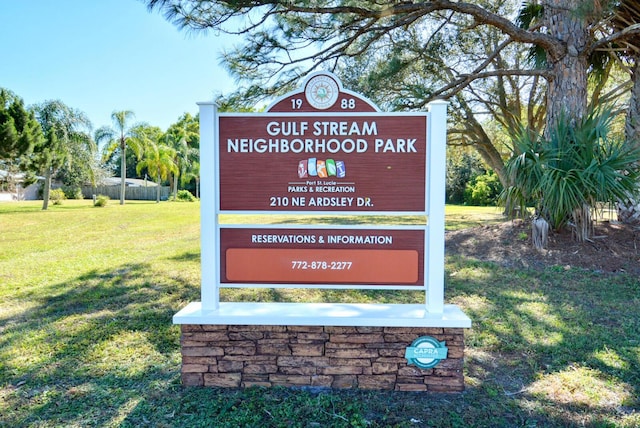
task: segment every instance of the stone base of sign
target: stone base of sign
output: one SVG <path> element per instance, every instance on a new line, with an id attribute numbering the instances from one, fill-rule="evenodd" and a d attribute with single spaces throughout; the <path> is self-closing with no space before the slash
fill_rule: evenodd
<path id="1" fill-rule="evenodd" d="M 295 387 L 348 388 L 407 391 L 459 392 L 464 390 L 463 366 L 464 346 L 463 329 L 442 328 L 360 327 L 328 326 L 203 325 L 182 325 L 182 383 L 188 386 L 230 387 L 273 386 Z M 448 356 L 432 369 L 422 369 L 406 364 L 405 351 L 417 337 L 430 336 L 447 343 Z"/>
<path id="2" fill-rule="evenodd" d="M 426 392 L 459 392 L 464 390 L 463 364 L 464 350 L 464 327 L 384 326 L 310 325 L 310 321 L 300 325 L 281 325 L 287 316 L 277 318 L 273 324 L 245 324 L 187 323 L 177 314 L 173 321 L 181 324 L 182 368 L 182 383 L 187 386 L 227 387 L 233 388 L 258 386 L 269 387 L 273 386 L 341 389 L 350 388 Z M 431 336 L 446 343 L 448 355 L 433 368 L 424 370 L 408 363 L 404 353 L 414 340 L 423 336 Z"/>

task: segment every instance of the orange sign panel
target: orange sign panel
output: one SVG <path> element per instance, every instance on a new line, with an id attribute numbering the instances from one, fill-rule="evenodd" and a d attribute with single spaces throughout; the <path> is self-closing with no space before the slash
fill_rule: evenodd
<path id="1" fill-rule="evenodd" d="M 331 249 L 285 249 L 263 248 L 229 248 L 226 252 L 226 275 L 228 281 L 249 282 L 315 283 L 338 283 L 403 284 L 407 285 L 416 284 L 419 278 L 418 252 L 414 250 Z"/>

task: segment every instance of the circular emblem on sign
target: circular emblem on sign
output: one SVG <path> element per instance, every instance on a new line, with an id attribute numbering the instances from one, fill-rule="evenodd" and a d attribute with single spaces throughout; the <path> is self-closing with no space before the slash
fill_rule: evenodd
<path id="1" fill-rule="evenodd" d="M 415 365 L 422 369 L 427 369 L 435 367 L 442 359 L 446 359 L 448 349 L 444 346 L 446 342 L 440 342 L 434 338 L 429 336 L 423 336 L 413 341 L 410 347 L 406 349 L 405 356 L 409 365 Z"/>
<path id="2" fill-rule="evenodd" d="M 338 100 L 339 92 L 338 84 L 331 77 L 324 75 L 319 75 L 310 79 L 305 89 L 305 96 L 309 104 L 316 109 L 324 110 L 329 108 L 334 105 L 337 100 Z"/>

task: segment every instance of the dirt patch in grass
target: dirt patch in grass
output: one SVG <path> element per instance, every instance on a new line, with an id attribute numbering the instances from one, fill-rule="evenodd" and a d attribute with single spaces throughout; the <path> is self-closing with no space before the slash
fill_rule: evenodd
<path id="1" fill-rule="evenodd" d="M 592 240 L 580 244 L 574 240 L 570 231 L 550 232 L 548 246 L 543 250 L 536 250 L 532 245 L 530 222 L 519 220 L 455 231 L 446 232 L 446 252 L 450 255 L 459 255 L 483 261 L 495 262 L 505 267 L 543 269 L 554 265 L 563 269 L 579 268 L 593 271 L 610 273 L 617 272 L 625 272 L 640 276 L 640 227 L 610 222 L 597 222 Z"/>

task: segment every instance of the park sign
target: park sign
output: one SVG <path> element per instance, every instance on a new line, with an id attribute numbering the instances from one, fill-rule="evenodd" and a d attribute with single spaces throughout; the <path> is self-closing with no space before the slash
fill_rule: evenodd
<path id="1" fill-rule="evenodd" d="M 337 76 L 322 71 L 307 76 L 298 89 L 286 94 L 260 113 L 219 113 L 214 103 L 200 103 L 201 263 L 201 302 L 191 302 L 174 315 L 173 322 L 181 325 L 182 379 L 184 385 L 224 387 L 276 386 L 384 389 L 402 391 L 461 391 L 464 387 L 463 371 L 464 341 L 463 328 L 471 327 L 471 321 L 456 305 L 444 304 L 444 211 L 445 193 L 446 101 L 430 102 L 428 112 L 384 113 L 363 96 L 343 88 Z M 425 302 L 416 304 L 276 301 L 220 301 L 221 287 L 418 290 L 424 292 Z M 389 365 L 383 349 L 404 351 L 404 358 Z M 300 336 L 313 337 L 313 343 L 301 343 Z M 366 343 L 367 353 L 357 351 Z M 444 369 L 432 369 L 440 363 Z"/>
<path id="2" fill-rule="evenodd" d="M 219 113 L 212 103 L 200 103 L 202 232 L 202 307 L 218 308 L 219 287 L 297 287 L 342 288 L 423 289 L 427 292 L 427 306 L 431 312 L 441 313 L 443 305 L 444 239 L 444 170 L 446 134 L 446 102 L 431 103 L 429 113 L 383 113 L 365 97 L 343 88 L 338 78 L 331 73 L 320 72 L 309 75 L 299 89 L 283 96 L 261 113 Z M 424 216 L 425 224 L 394 226 L 358 225 L 339 221 L 329 225 L 303 221 L 310 226 L 295 224 L 221 224 L 219 215 L 239 215 L 258 214 L 265 217 L 287 214 L 310 218 L 319 215 L 341 218 L 345 216 Z"/>
<path id="3" fill-rule="evenodd" d="M 355 211 L 360 212 L 423 211 L 425 199 L 426 119 L 424 115 L 382 115 L 362 114 L 349 111 L 340 115 L 289 113 L 269 114 L 258 116 L 220 114 L 218 124 L 220 143 L 220 209 L 224 211 Z"/>
<path id="4" fill-rule="evenodd" d="M 425 191 L 427 147 L 427 117 L 425 113 L 380 113 L 375 105 L 358 94 L 344 90 L 336 77 L 327 73 L 316 73 L 307 79 L 302 90 L 286 95 L 260 114 L 221 113 L 216 116 L 217 147 L 217 169 L 219 173 L 219 207 L 220 211 L 285 212 L 410 212 L 421 213 L 425 211 Z"/>

